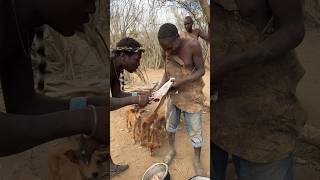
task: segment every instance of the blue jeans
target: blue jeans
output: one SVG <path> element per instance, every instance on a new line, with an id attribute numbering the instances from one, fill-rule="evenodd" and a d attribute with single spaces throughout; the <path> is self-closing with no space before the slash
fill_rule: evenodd
<path id="1" fill-rule="evenodd" d="M 235 168 L 238 180 L 293 180 L 293 155 L 291 154 L 286 158 L 268 163 L 256 163 L 245 160 L 233 155 L 232 158 Z M 228 153 L 217 146 L 213 143 L 211 143 L 211 160 L 212 158 L 211 174 L 214 180 L 225 180 L 227 164 L 228 164 Z"/>
<path id="2" fill-rule="evenodd" d="M 180 116 L 182 112 L 184 116 L 185 125 L 188 133 L 191 139 L 192 144 L 194 148 L 198 148 L 202 146 L 204 140 L 203 136 L 202 123 L 202 112 L 192 113 L 184 112 L 182 111 L 171 102 L 170 98 L 168 99 L 167 108 L 167 119 L 166 128 L 167 132 L 174 133 L 176 132 L 180 121 Z"/>

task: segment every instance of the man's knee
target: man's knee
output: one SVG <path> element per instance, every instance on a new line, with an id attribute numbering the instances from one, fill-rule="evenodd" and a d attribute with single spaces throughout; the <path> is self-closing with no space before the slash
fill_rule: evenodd
<path id="1" fill-rule="evenodd" d="M 204 139 L 203 138 L 202 136 L 194 136 L 192 137 L 191 138 L 192 144 L 194 148 L 200 148 L 203 144 Z"/>
<path id="2" fill-rule="evenodd" d="M 174 133 L 177 131 L 178 123 L 179 125 L 180 115 L 179 110 L 172 104 L 170 105 L 168 105 L 167 113 L 166 117 L 167 121 L 166 124 L 166 128 L 167 132 Z"/>

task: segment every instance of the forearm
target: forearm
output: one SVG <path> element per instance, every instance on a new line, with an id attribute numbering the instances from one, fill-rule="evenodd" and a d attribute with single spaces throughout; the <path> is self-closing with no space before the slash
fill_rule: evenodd
<path id="1" fill-rule="evenodd" d="M 210 43 L 210 32 L 209 32 L 205 34 L 203 39 L 208 43 Z"/>
<path id="2" fill-rule="evenodd" d="M 255 47 L 244 52 L 240 54 L 236 54 L 228 56 L 227 60 L 219 62 L 216 68 L 216 78 L 218 78 L 222 75 L 233 70 L 235 70 L 245 66 L 248 66 L 266 61 L 273 60 L 278 57 L 288 52 L 293 49 L 300 44 L 304 36 L 304 30 L 302 24 L 300 28 L 296 27 L 296 28 L 301 30 L 295 30 L 295 28 L 289 29 L 294 26 L 289 26 L 284 28 L 280 28 L 278 31 L 271 35 L 265 40 Z M 218 61 L 220 60 L 216 59 Z"/>
<path id="3" fill-rule="evenodd" d="M 250 64 L 255 63 L 260 63 L 264 61 L 268 61 L 278 57 L 285 54 L 299 45 L 302 41 L 304 37 L 304 25 L 302 24 L 291 24 L 279 29 L 256 47 L 246 53 L 244 53 L 243 58 L 241 58 L 244 64 L 246 63 L 246 62 Z M 248 60 L 245 59 L 248 58 Z"/>
<path id="4" fill-rule="evenodd" d="M 181 80 L 180 85 L 181 85 L 192 82 L 200 80 L 200 79 L 205 73 L 204 67 L 203 69 L 199 69 L 197 70 L 189 76 L 184 79 Z"/>
<path id="5" fill-rule="evenodd" d="M 29 101 L 30 104 L 26 107 L 22 107 L 16 110 L 20 112 L 12 112 L 10 113 L 28 114 L 32 115 L 50 113 L 60 111 L 69 110 L 70 99 L 64 99 L 51 97 L 35 93 Z M 88 106 L 90 104 L 96 106 L 101 106 L 106 107 L 107 105 L 107 97 L 101 96 L 97 96 L 95 97 L 87 97 L 87 102 Z"/>
<path id="6" fill-rule="evenodd" d="M 41 144 L 58 138 L 65 137 L 77 134 L 84 133 L 90 133 L 92 126 L 93 118 L 93 114 L 92 110 L 88 109 L 77 111 L 66 111 L 35 116 L 0 113 L 0 156 L 4 156 L 13 154 L 21 152 L 29 149 L 33 147 Z"/>
<path id="7" fill-rule="evenodd" d="M 120 90 L 118 91 L 113 91 L 112 93 L 112 97 L 121 98 L 132 96 L 132 94 L 128 92 L 124 92 Z"/>
<path id="8" fill-rule="evenodd" d="M 128 92 L 121 92 L 121 93 L 120 97 L 124 98 L 122 97 L 128 97 L 132 96 L 132 94 Z"/>
<path id="9" fill-rule="evenodd" d="M 118 98 L 114 97 L 110 97 L 110 111 L 116 110 L 128 105 L 134 104 L 138 104 L 139 102 L 139 97 L 137 96 L 128 96 L 130 97 Z"/>

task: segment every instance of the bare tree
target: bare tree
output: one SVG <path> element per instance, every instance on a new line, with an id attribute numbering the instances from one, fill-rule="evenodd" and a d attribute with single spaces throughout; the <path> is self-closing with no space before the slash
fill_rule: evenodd
<path id="1" fill-rule="evenodd" d="M 205 16 L 207 20 L 207 23 L 210 24 L 210 8 L 207 1 L 205 0 L 198 0 L 201 7 L 203 11 L 203 13 Z"/>
<path id="2" fill-rule="evenodd" d="M 111 47 L 114 47 L 116 42 L 125 36 L 128 36 L 137 39 L 143 46 L 146 50 L 142 58 L 138 74 L 141 78 L 141 74 L 147 79 L 146 69 L 151 68 L 156 69 L 164 67 L 164 62 L 161 55 L 161 48 L 158 42 L 157 33 L 160 26 L 160 21 L 166 14 L 158 14 L 161 12 L 171 11 L 168 14 L 172 14 L 172 19 L 174 19 L 179 30 L 184 30 L 183 21 L 184 16 L 191 15 L 195 20 L 195 25 L 204 31 L 207 31 L 208 24 L 205 17 L 202 12 L 202 8 L 197 0 L 184 1 L 182 0 L 150 0 L 146 1 L 138 0 L 111 0 L 110 11 L 110 35 Z M 209 67 L 210 62 L 208 56 L 209 51 L 208 46 L 204 41 L 200 40 L 201 45 L 202 45 L 207 67 Z M 125 73 L 125 78 L 128 82 L 133 80 L 131 73 Z"/>

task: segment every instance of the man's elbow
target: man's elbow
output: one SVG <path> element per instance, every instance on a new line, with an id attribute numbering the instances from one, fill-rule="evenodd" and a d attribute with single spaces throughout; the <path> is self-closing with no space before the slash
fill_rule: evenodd
<path id="1" fill-rule="evenodd" d="M 300 27 L 298 32 L 297 33 L 297 46 L 304 40 L 305 34 L 305 29 L 304 25 L 300 25 L 302 26 Z"/>
<path id="2" fill-rule="evenodd" d="M 295 24 L 293 25 L 289 28 L 289 32 L 293 33 L 292 34 L 292 38 L 294 41 L 293 46 L 294 44 L 294 48 L 298 46 L 303 40 L 305 36 L 305 28 L 303 23 L 298 23 L 300 24 Z M 294 29 L 296 30 L 293 30 Z"/>
<path id="3" fill-rule="evenodd" d="M 199 71 L 200 77 L 204 76 L 205 72 L 205 70 L 206 69 L 203 68 L 199 69 Z"/>

